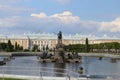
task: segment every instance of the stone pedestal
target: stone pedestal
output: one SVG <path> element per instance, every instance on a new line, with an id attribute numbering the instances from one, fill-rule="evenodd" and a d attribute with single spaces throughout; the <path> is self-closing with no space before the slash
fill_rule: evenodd
<path id="1" fill-rule="evenodd" d="M 65 54 L 64 45 L 62 44 L 57 44 L 56 47 L 55 54 L 55 58 L 56 62 L 64 62 L 66 58 L 65 59 Z"/>

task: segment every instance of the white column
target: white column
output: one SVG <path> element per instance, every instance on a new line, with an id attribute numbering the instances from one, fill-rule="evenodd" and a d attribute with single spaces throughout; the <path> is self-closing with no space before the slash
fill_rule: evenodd
<path id="1" fill-rule="evenodd" d="M 20 44 L 20 46 L 23 46 L 23 43 L 21 39 Z"/>

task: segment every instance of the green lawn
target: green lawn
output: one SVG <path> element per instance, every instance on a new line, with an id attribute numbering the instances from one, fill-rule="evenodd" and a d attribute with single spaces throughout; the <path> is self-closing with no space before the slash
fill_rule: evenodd
<path id="1" fill-rule="evenodd" d="M 5 79 L 1 78 L 0 79 L 1 80 L 25 80 L 27 79 L 23 79 L 11 78 L 3 78 Z"/>

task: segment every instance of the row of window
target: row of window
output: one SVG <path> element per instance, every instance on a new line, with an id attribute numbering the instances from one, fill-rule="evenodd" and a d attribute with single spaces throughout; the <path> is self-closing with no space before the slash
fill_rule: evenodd
<path id="1" fill-rule="evenodd" d="M 51 41 L 32 41 L 32 44 L 47 44 L 51 43 Z"/>

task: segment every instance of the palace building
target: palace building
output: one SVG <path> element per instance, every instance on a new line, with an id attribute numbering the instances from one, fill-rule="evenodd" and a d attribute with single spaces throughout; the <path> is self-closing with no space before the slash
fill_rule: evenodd
<path id="1" fill-rule="evenodd" d="M 42 47 L 43 49 L 43 45 L 44 47 L 48 46 L 50 50 L 51 49 L 52 49 L 56 46 L 57 42 L 57 36 L 56 34 L 42 33 L 28 33 L 30 34 L 15 35 L 8 36 L 2 35 L 0 35 L 0 43 L 7 43 L 9 39 L 14 46 L 16 42 L 21 46 L 23 46 L 24 49 L 32 49 L 33 47 L 33 45 L 37 45 L 41 51 Z M 89 40 L 89 44 L 95 44 L 109 42 L 119 42 L 120 44 L 120 38 L 114 37 L 102 36 L 104 37 L 98 37 L 90 35 L 82 35 L 78 34 L 72 35 L 71 34 L 67 35 L 63 34 L 63 44 L 67 45 L 72 44 L 85 44 L 85 39 L 88 38 Z"/>

